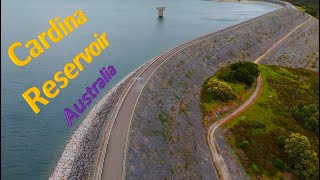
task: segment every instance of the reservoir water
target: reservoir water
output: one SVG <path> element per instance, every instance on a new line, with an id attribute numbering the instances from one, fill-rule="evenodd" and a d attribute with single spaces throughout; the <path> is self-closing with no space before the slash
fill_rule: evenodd
<path id="1" fill-rule="evenodd" d="M 85 117 L 85 115 L 104 94 L 125 76 L 151 58 L 182 43 L 192 39 L 230 26 L 272 11 L 281 7 L 266 3 L 241 2 L 227 3 L 198 0 L 95 0 L 88 1 L 81 0 L 57 0 L 53 1 L 45 0 L 3 0 L 1 4 L 1 126 L 1 179 L 33 179 L 47 179 L 50 173 L 61 154 L 67 141 Z M 64 65 L 91 43 L 94 39 L 93 34 L 106 32 L 110 45 L 100 56 L 94 58 L 91 64 L 84 64 L 85 69 L 75 79 L 69 80 L 69 84 L 65 89 L 61 89 L 60 93 L 55 99 L 50 99 L 50 103 L 46 106 L 40 105 L 40 114 L 35 114 L 20 95 L 34 85 L 40 89 L 45 81 L 52 79 L 55 72 L 62 70 Z M 58 43 L 54 44 L 40 56 L 32 60 L 27 66 L 19 67 L 12 63 L 8 56 L 8 48 L 14 41 L 26 42 L 37 37 L 40 33 L 48 30 L 49 26 L 48 21 L 58 16 L 62 19 L 80 9 L 87 15 L 88 21 Z M 91 85 L 99 76 L 99 69 L 110 66 L 116 67 L 118 73 L 94 102 L 78 120 L 73 120 L 73 127 L 68 127 L 63 110 L 67 107 L 71 107 L 85 91 L 86 87 Z M 164 19 L 158 19 L 156 6 L 165 6 Z M 22 50 L 20 54 L 28 54 Z"/>

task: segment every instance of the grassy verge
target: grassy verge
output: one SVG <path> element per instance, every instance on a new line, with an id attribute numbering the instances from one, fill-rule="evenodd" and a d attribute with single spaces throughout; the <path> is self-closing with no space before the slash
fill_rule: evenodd
<path id="1" fill-rule="evenodd" d="M 253 178 L 260 176 L 269 179 L 287 179 L 289 175 L 293 179 L 298 178 L 293 175 L 290 163 L 284 151 L 284 141 L 289 134 L 293 132 L 306 136 L 310 141 L 312 149 L 319 154 L 319 136 L 316 131 L 308 129 L 300 122 L 293 118 L 292 113 L 292 108 L 301 104 L 308 106 L 312 104 L 319 106 L 319 73 L 303 69 L 299 69 L 285 68 L 277 66 L 258 65 L 263 78 L 263 89 L 261 94 L 254 104 L 240 115 L 223 126 L 232 132 L 227 138 L 244 167 L 249 176 Z"/>

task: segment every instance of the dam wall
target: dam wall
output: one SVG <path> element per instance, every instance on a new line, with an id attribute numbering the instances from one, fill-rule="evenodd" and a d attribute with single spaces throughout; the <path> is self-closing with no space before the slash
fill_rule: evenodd
<path id="1" fill-rule="evenodd" d="M 290 32 L 304 22 L 309 21 L 300 28 L 287 39 L 281 42 L 261 63 L 286 65 L 293 67 L 318 67 L 319 61 L 319 39 L 319 28 L 315 27 L 319 22 L 308 15 L 289 5 L 281 9 L 238 25 L 215 33 L 203 41 L 193 44 L 177 52 L 160 65 L 146 83 L 142 91 L 134 112 L 129 133 L 128 147 L 125 171 L 126 179 L 218 179 L 211 157 L 205 136 L 206 131 L 201 124 L 202 118 L 199 99 L 201 87 L 205 79 L 214 74 L 219 68 L 240 60 L 253 61 L 262 55 Z M 241 166 L 227 164 L 233 161 L 226 160 L 227 166 L 232 179 L 243 179 L 247 178 Z M 290 60 L 282 58 L 284 53 Z"/>
<path id="2" fill-rule="evenodd" d="M 177 178 L 193 178 L 211 179 L 217 176 L 212 164 L 210 153 L 205 140 L 205 130 L 201 125 L 201 113 L 199 105 L 199 95 L 201 86 L 204 80 L 213 74 L 222 66 L 238 60 L 247 60 L 252 61 L 259 56 L 288 32 L 297 25 L 305 21 L 309 17 L 286 3 L 273 0 L 266 0 L 286 7 L 268 14 L 214 33 L 212 37 L 193 45 L 178 52 L 159 67 L 149 80 L 142 92 L 133 117 L 129 138 L 126 167 L 126 179 L 155 179 L 166 178 L 170 179 Z M 87 179 L 95 173 L 103 139 L 106 129 L 116 105 L 132 80 L 136 78 L 139 71 L 149 64 L 152 60 L 129 75 L 103 97 L 96 106 L 92 109 L 68 142 L 63 153 L 49 179 Z M 309 40 L 310 48 L 301 51 L 302 55 L 310 54 L 312 50 L 319 49 L 319 44 L 315 46 L 316 40 Z M 319 23 L 316 19 L 306 25 L 305 37 L 311 33 L 320 29 L 315 30 L 312 24 Z M 287 60 L 271 57 L 262 60 L 263 63 L 282 63 Z M 233 169 L 240 173 L 239 178 L 245 177 L 243 170 L 239 167 Z M 295 60 L 288 65 L 296 66 L 301 64 Z M 300 46 L 298 40 L 292 39 L 288 44 L 295 43 Z M 295 57 L 293 52 L 288 51 L 289 57 Z M 317 59 L 320 53 L 316 53 L 313 59 Z M 308 65 L 319 66 L 313 62 Z M 275 55 L 281 56 L 280 50 Z"/>
<path id="3" fill-rule="evenodd" d="M 315 71 L 319 71 L 319 20 L 313 18 L 301 27 L 288 38 L 283 41 L 280 46 L 269 53 L 260 63 L 265 64 L 277 65 L 296 68 L 306 68 Z"/>

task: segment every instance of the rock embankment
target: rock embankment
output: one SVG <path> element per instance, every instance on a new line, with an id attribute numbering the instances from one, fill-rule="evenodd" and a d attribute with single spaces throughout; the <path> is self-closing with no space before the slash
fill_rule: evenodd
<path id="1" fill-rule="evenodd" d="M 88 177 L 93 177 L 96 167 L 97 159 L 103 135 L 105 134 L 105 128 L 110 119 L 111 113 L 114 109 L 120 97 L 125 90 L 129 83 L 132 78 L 135 78 L 139 71 L 151 61 L 149 61 L 143 65 L 133 72 L 128 75 L 106 94 L 94 107 L 88 114 L 78 128 L 74 133 L 68 142 L 55 168 L 50 177 L 51 180 L 60 179 L 76 179 L 74 180 L 83 179 L 88 179 Z"/>
<path id="2" fill-rule="evenodd" d="M 299 25 L 308 20 L 309 16 L 297 10 L 291 6 L 287 6 L 281 9 L 239 25 L 219 32 L 207 39 L 186 48 L 173 55 L 156 70 L 143 89 L 135 110 L 130 128 L 126 164 L 126 179 L 181 179 L 185 178 L 198 179 L 217 179 L 216 173 L 214 169 L 205 137 L 206 130 L 201 125 L 202 114 L 201 113 L 199 95 L 202 84 L 206 78 L 212 75 L 221 67 L 229 63 L 241 60 L 253 61 L 269 49 L 289 32 Z M 313 40 L 310 49 L 301 52 L 301 59 L 314 49 L 319 48 L 319 43 L 315 44 Z M 226 160 L 227 166 L 239 169 L 232 160 Z M 281 54 L 280 49 L 288 46 L 284 43 L 278 46 L 275 50 Z M 238 179 L 247 179 L 245 173 L 239 173 Z M 303 44 L 296 42 L 297 49 L 303 48 Z M 294 57 L 297 52 L 293 51 L 286 52 Z M 308 26 L 306 31 L 313 32 L 314 28 Z M 228 150 L 228 146 L 221 146 L 222 150 Z M 314 34 L 309 34 L 312 38 L 316 38 Z M 302 60 L 297 57 L 296 61 Z M 225 155 L 226 159 L 231 158 Z"/>
<path id="3" fill-rule="evenodd" d="M 281 46 L 270 52 L 260 63 L 264 64 L 279 65 L 283 66 L 297 68 L 295 67 L 301 68 L 305 68 L 310 69 L 314 71 L 319 71 L 319 21 L 313 17 L 310 21 L 303 25 L 299 30 L 294 33 L 288 38 L 283 41 Z"/>

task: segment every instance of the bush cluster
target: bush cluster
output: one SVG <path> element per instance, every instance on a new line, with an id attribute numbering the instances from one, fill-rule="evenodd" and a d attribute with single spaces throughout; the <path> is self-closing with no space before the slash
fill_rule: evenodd
<path id="1" fill-rule="evenodd" d="M 299 134 L 300 133 L 292 133 L 288 138 L 285 143 L 285 151 L 294 167 L 294 172 L 299 176 L 302 178 L 309 179 L 314 178 L 318 176 L 319 168 L 319 164 L 316 152 L 310 149 L 311 146 L 309 141 L 307 137 Z"/>
<path id="2" fill-rule="evenodd" d="M 245 140 L 246 141 L 242 141 L 239 145 L 239 147 L 243 149 L 248 147 L 250 145 L 249 141 Z"/>
<path id="3" fill-rule="evenodd" d="M 294 119 L 295 119 L 304 125 L 305 128 L 319 132 L 319 109 L 317 105 L 313 104 L 309 105 L 310 106 L 305 106 L 300 103 L 298 106 L 294 106 L 292 109 L 292 115 Z"/>
<path id="4" fill-rule="evenodd" d="M 281 132 L 274 130 L 269 132 L 263 131 L 254 135 L 252 133 L 256 127 L 262 127 L 260 124 L 257 126 L 257 122 L 248 121 L 244 120 L 240 120 L 237 124 L 232 127 L 231 130 L 235 136 L 235 142 L 236 147 L 241 148 L 245 154 L 245 158 L 239 157 L 242 163 L 249 173 L 256 175 L 261 175 L 265 172 L 272 174 L 276 174 L 277 168 L 284 168 L 285 170 L 286 164 L 282 165 L 278 162 L 275 162 L 275 158 L 280 158 L 284 163 L 284 155 L 281 154 L 281 147 L 278 146 L 276 141 L 277 135 Z M 257 167 L 256 170 L 252 170 L 253 163 Z"/>
<path id="5" fill-rule="evenodd" d="M 233 93 L 231 86 L 226 83 L 213 78 L 212 78 L 208 80 L 205 85 L 206 92 L 212 95 L 213 99 L 224 101 L 228 100 L 236 98 L 235 97 L 235 95 Z"/>
<path id="6" fill-rule="evenodd" d="M 281 159 L 277 158 L 274 160 L 274 165 L 277 169 L 282 170 L 284 169 L 285 165 L 285 164 Z"/>
<path id="7" fill-rule="evenodd" d="M 249 62 L 239 61 L 241 62 L 234 63 L 228 66 L 227 70 L 224 71 L 220 78 L 228 82 L 235 82 L 237 81 L 242 82 L 250 86 L 254 81 L 255 78 L 258 77 L 260 72 L 258 68 L 257 64 Z"/>

